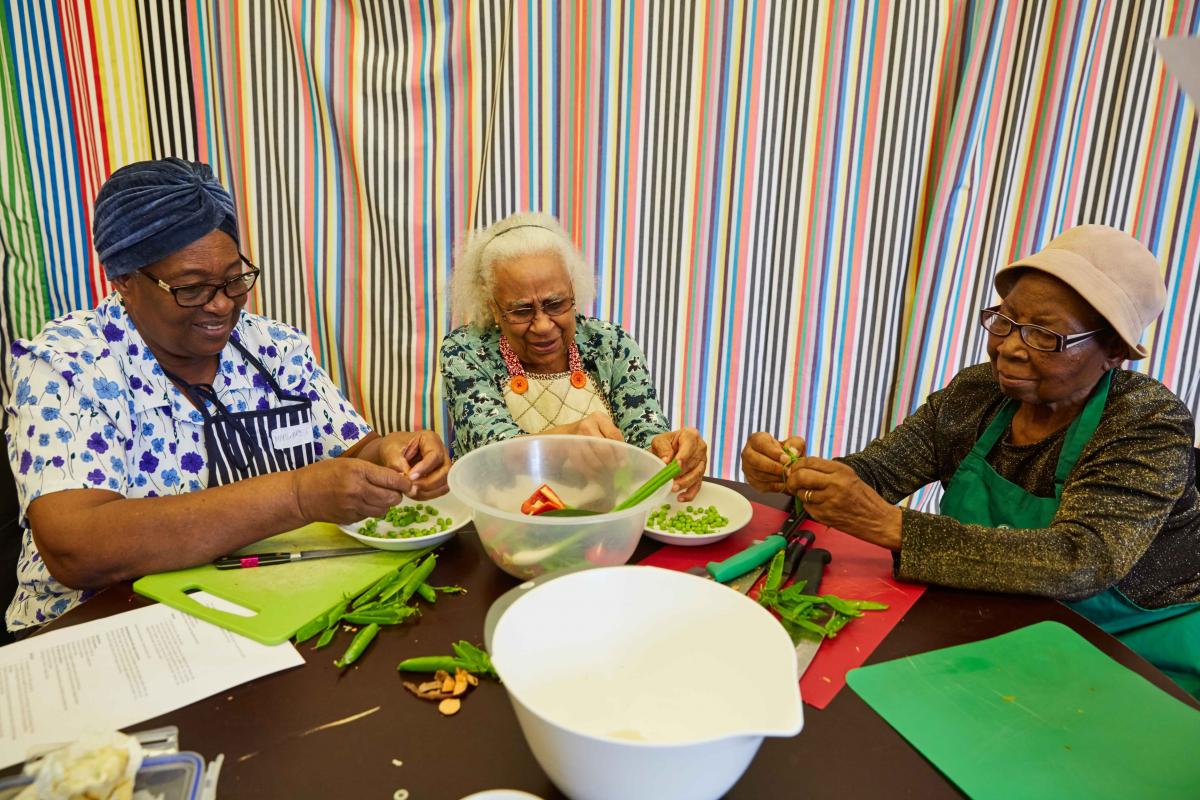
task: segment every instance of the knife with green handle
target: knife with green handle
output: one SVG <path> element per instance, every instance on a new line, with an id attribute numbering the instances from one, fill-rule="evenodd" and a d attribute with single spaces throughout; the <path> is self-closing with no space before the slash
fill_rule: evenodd
<path id="1" fill-rule="evenodd" d="M 814 595 L 818 594 L 825 567 L 831 559 L 829 551 L 819 548 L 814 548 L 808 550 L 797 566 L 794 584 L 804 580 L 804 593 Z M 797 635 L 795 651 L 797 660 L 797 677 L 802 677 L 818 651 L 824 637 L 804 628 Z"/>
<path id="2" fill-rule="evenodd" d="M 741 551 L 719 562 L 709 562 L 706 566 L 706 571 L 718 582 L 725 583 L 741 576 L 770 561 L 775 554 L 786 547 L 787 539 L 779 533 L 775 533 L 758 542 L 752 544 Z"/>

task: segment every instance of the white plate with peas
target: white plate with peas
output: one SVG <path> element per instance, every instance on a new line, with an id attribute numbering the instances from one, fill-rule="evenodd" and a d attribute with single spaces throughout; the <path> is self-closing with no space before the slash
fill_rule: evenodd
<path id="1" fill-rule="evenodd" d="M 400 504 L 390 509 L 384 517 L 373 517 L 338 527 L 346 534 L 363 543 L 382 550 L 415 550 L 439 544 L 453 537 L 459 528 L 471 521 L 473 512 L 450 492 L 442 496 L 426 500 L 415 500 L 405 497 Z"/>
<path id="2" fill-rule="evenodd" d="M 702 482 L 700 491 L 690 502 L 681 503 L 676 500 L 656 507 L 650 513 L 645 526 L 646 536 L 664 543 L 687 546 L 693 546 L 713 543 L 734 533 L 750 522 L 753 512 L 750 502 L 734 490 L 715 483 Z"/>

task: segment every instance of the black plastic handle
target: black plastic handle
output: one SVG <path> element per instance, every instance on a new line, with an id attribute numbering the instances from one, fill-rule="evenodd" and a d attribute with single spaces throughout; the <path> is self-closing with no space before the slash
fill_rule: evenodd
<path id="1" fill-rule="evenodd" d="M 831 554 L 827 550 L 819 548 L 811 548 L 805 553 L 798 566 L 794 576 L 796 582 L 805 581 L 803 593 L 810 594 L 818 594 L 825 567 L 831 561 Z"/>

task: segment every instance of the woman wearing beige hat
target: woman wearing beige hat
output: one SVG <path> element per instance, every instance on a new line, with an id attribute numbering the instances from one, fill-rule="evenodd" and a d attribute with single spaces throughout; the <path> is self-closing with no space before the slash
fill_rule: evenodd
<path id="1" fill-rule="evenodd" d="M 966 368 L 899 426 L 858 453 L 834 461 L 806 456 L 792 462 L 784 448 L 804 452 L 803 439 L 778 440 L 766 433 L 754 434 L 743 451 L 743 467 L 751 483 L 761 490 L 786 491 L 801 498 L 813 519 L 896 551 L 896 572 L 900 578 L 972 589 L 1043 595 L 1060 599 L 1129 645 L 1200 697 L 1200 515 L 1193 449 L 1194 421 L 1186 406 L 1168 388 L 1143 374 L 1119 369 L 1123 361 L 1148 355 L 1139 342 L 1144 328 L 1160 314 L 1166 299 L 1158 264 L 1148 250 L 1121 230 L 1087 224 L 1064 232 L 1043 250 L 1000 269 L 994 281 L 1003 302 L 981 312 L 990 363 Z M 902 509 L 893 504 L 936 479 L 946 487 L 940 515 Z"/>

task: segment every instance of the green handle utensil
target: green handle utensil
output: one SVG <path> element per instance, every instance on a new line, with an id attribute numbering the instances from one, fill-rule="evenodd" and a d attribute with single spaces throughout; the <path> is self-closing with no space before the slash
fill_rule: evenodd
<path id="1" fill-rule="evenodd" d="M 750 546 L 720 562 L 709 562 L 706 566 L 708 573 L 718 582 L 725 583 L 767 562 L 778 552 L 786 547 L 787 539 L 781 534 L 771 534 L 761 541 Z"/>

